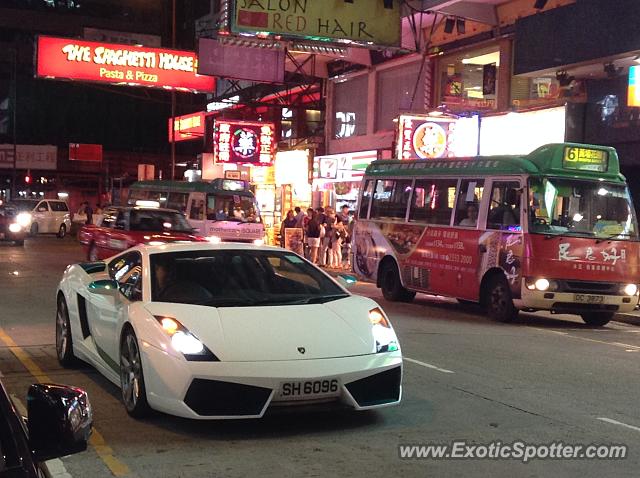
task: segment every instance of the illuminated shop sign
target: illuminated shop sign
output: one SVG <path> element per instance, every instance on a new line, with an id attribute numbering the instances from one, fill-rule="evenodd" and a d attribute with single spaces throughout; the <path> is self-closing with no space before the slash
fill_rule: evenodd
<path id="1" fill-rule="evenodd" d="M 216 162 L 248 164 L 266 166 L 273 164 L 276 147 L 275 140 L 275 125 L 271 123 L 236 121 L 222 121 L 215 122 L 214 135 L 214 154 L 216 158 Z"/>
<path id="2" fill-rule="evenodd" d="M 629 68 L 628 96 L 628 107 L 640 107 L 640 65 L 634 65 Z"/>
<path id="3" fill-rule="evenodd" d="M 215 78 L 197 74 L 198 59 L 194 52 L 88 41 L 55 37 L 39 36 L 37 42 L 37 55 L 36 76 L 43 78 L 65 79 L 98 82 L 130 86 L 141 86 L 197 92 L 213 92 L 215 87 Z"/>
<path id="4" fill-rule="evenodd" d="M 415 115 L 401 115 L 398 120 L 397 155 L 398 159 L 434 159 L 446 157 L 456 157 L 473 156 L 477 155 L 478 135 L 478 117 L 464 118 L 444 118 Z"/>
<path id="5" fill-rule="evenodd" d="M 364 176 L 364 172 L 369 164 L 377 159 L 377 150 L 366 151 L 342 154 L 320 156 L 314 157 L 314 168 L 313 173 L 314 179 L 319 179 L 330 182 L 345 182 L 358 181 Z"/>
<path id="6" fill-rule="evenodd" d="M 189 140 L 200 139 L 204 136 L 205 130 L 205 113 L 202 112 L 180 116 L 175 118 L 175 124 L 170 117 L 168 123 L 169 132 L 168 132 L 169 142 L 172 142 L 173 137 L 172 132 L 172 125 L 175 129 L 175 140 L 176 142 Z"/>
<path id="7" fill-rule="evenodd" d="M 236 0 L 232 14 L 232 31 L 241 33 L 245 32 L 262 33 L 266 32 L 291 37 L 299 37 L 319 40 L 350 40 L 363 43 L 393 46 L 398 46 L 400 41 L 400 1 L 384 2 L 380 0 L 355 0 L 348 2 L 341 0 Z"/>

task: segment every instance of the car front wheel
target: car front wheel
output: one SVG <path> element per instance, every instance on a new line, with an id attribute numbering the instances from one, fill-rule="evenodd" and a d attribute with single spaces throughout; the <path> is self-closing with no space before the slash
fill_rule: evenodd
<path id="1" fill-rule="evenodd" d="M 146 391 L 139 348 L 136 335 L 132 328 L 129 325 L 123 334 L 120 349 L 120 373 L 121 389 L 123 402 L 128 413 L 135 418 L 140 418 L 148 415 L 150 411 L 146 396 Z"/>
<path id="2" fill-rule="evenodd" d="M 73 353 L 73 347 L 71 330 L 67 304 L 64 297 L 60 296 L 58 300 L 56 319 L 56 347 L 57 357 L 60 363 L 64 367 L 69 367 L 75 364 L 76 359 Z"/>
<path id="3" fill-rule="evenodd" d="M 600 327 L 605 325 L 612 319 L 614 314 L 609 312 L 592 312 L 590 313 L 585 313 L 581 314 L 582 319 L 587 325 L 596 327 Z"/>
<path id="4" fill-rule="evenodd" d="M 488 295 L 484 300 L 487 313 L 490 318 L 500 322 L 511 322 L 517 318 L 518 314 L 518 310 L 514 305 L 509 285 L 503 275 L 496 275 L 491 278 L 486 290 Z"/>

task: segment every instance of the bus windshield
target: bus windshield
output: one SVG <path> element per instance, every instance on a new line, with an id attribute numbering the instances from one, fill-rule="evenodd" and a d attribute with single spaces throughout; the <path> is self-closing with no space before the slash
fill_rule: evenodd
<path id="1" fill-rule="evenodd" d="M 236 195 L 227 195 L 207 194 L 207 220 L 220 221 L 231 221 L 247 223 L 260 223 L 261 219 L 253 197 Z"/>
<path id="2" fill-rule="evenodd" d="M 529 183 L 529 208 L 530 232 L 556 235 L 632 240 L 638 240 L 638 227 L 629 191 L 625 185 L 596 181 L 547 177 L 545 178 L 530 178 Z"/>

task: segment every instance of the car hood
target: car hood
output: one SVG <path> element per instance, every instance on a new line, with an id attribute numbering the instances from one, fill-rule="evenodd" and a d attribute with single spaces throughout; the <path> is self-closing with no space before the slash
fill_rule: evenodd
<path id="1" fill-rule="evenodd" d="M 346 298 L 322 304 L 257 307 L 214 307 L 167 303 L 147 303 L 145 308 L 154 315 L 168 316 L 177 320 L 199 339 L 222 361 L 278 361 L 331 358 L 371 354 L 376 350 L 367 311 L 376 306 L 375 302 L 362 297 L 351 296 Z"/>

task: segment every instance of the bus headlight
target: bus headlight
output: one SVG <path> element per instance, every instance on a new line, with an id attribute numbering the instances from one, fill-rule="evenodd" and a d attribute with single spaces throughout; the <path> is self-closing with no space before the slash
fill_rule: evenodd
<path id="1" fill-rule="evenodd" d="M 558 289 L 558 285 L 556 281 L 543 278 L 533 279 L 535 278 L 527 278 L 525 281 L 525 285 L 528 290 L 536 290 L 545 292 L 548 291 L 555 291 Z"/>
<path id="2" fill-rule="evenodd" d="M 625 295 L 631 296 L 635 296 L 638 292 L 638 288 L 636 284 L 625 284 L 627 285 L 623 286 L 622 290 Z"/>
<path id="3" fill-rule="evenodd" d="M 13 233 L 17 233 L 21 231 L 22 230 L 22 226 L 18 223 L 11 223 L 9 226 L 9 231 Z"/>

